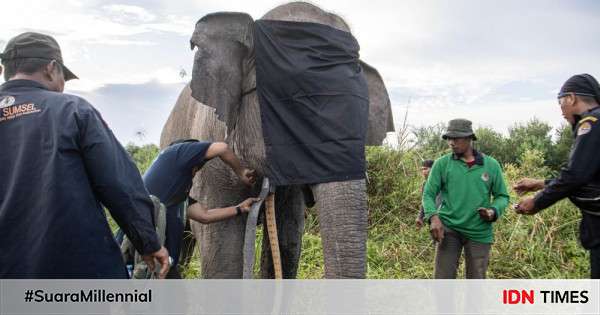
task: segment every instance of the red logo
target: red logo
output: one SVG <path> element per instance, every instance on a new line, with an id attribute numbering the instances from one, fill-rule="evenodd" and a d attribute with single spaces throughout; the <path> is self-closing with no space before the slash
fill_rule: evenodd
<path id="1" fill-rule="evenodd" d="M 512 289 L 508 290 L 503 290 L 503 304 L 534 304 L 534 290 L 517 290 Z"/>

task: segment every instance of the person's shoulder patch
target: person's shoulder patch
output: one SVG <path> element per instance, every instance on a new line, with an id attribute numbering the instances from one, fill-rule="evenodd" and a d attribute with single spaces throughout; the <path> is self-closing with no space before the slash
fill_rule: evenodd
<path id="1" fill-rule="evenodd" d="M 582 123 L 581 122 L 577 130 L 577 136 L 585 135 L 586 134 L 590 132 L 592 127 L 592 123 L 588 121 L 586 121 Z"/>
<path id="2" fill-rule="evenodd" d="M 595 123 L 595 122 L 599 119 L 593 116 L 588 116 L 583 118 L 578 122 L 581 124 L 585 122 Z"/>

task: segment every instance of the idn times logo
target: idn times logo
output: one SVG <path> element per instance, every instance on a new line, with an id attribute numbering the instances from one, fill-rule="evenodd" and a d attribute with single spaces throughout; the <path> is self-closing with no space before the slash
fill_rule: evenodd
<path id="1" fill-rule="evenodd" d="M 589 302 L 589 291 L 585 290 L 528 290 L 506 289 L 502 291 L 502 304 L 534 304 L 538 303 L 549 304 L 585 304 Z"/>

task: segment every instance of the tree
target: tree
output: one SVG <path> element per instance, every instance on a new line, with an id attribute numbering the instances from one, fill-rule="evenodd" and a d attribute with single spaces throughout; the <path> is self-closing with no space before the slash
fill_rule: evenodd
<path id="1" fill-rule="evenodd" d="M 423 157 L 425 159 L 435 159 L 448 150 L 448 146 L 446 142 L 442 137 L 442 136 L 445 131 L 445 125 L 441 123 L 434 124 L 436 125 L 420 127 L 413 129 L 413 133 L 416 139 L 416 147 L 419 152 Z"/>
<path id="2" fill-rule="evenodd" d="M 133 143 L 126 144 L 126 149 L 142 174 L 146 171 L 159 153 L 159 149 L 156 145 L 152 144 L 147 144 L 142 146 L 138 146 Z"/>
<path id="3" fill-rule="evenodd" d="M 547 123 L 541 121 L 536 118 L 534 118 L 524 124 L 522 123 L 517 123 L 509 128 L 508 148 L 510 149 L 510 156 L 506 162 L 515 163 L 519 164 L 519 158 L 528 150 L 535 150 L 542 153 L 545 165 L 549 166 L 548 162 L 551 158 L 553 153 L 552 149 L 553 145 L 551 134 L 552 127 Z"/>
<path id="4" fill-rule="evenodd" d="M 475 133 L 477 137 L 477 141 L 474 142 L 476 149 L 481 152 L 493 157 L 498 160 L 500 164 L 504 164 L 510 162 L 512 158 L 512 154 L 508 145 L 507 140 L 501 133 L 497 132 L 492 129 L 488 127 L 482 127 L 475 130 Z"/>
<path id="5" fill-rule="evenodd" d="M 556 137 L 556 141 L 553 148 L 553 153 L 549 161 L 549 165 L 554 171 L 558 171 L 562 165 L 563 165 L 568 161 L 569 157 L 570 150 L 573 143 L 573 131 L 571 126 L 567 123 L 561 125 L 555 132 Z"/>

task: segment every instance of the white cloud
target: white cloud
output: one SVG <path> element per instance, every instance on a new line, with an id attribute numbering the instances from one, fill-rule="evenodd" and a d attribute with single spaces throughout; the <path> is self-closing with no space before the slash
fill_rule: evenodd
<path id="1" fill-rule="evenodd" d="M 143 8 L 138 6 L 118 4 L 113 4 L 111 5 L 106 5 L 102 7 L 112 20 L 120 23 L 127 24 L 147 23 L 155 20 L 157 16 Z"/>
<path id="2" fill-rule="evenodd" d="M 588 72 L 600 77 L 600 64 L 597 59 L 600 43 L 589 39 L 600 38 L 600 20 L 596 16 L 598 5 L 593 2 L 553 2 L 529 1 L 525 7 L 520 1 L 487 2 L 473 1 L 432 2 L 415 0 L 397 1 L 369 0 L 319 0 L 311 2 L 344 18 L 361 44 L 361 58 L 379 70 L 391 94 L 397 121 L 403 117 L 403 109 L 410 98 L 409 123 L 418 125 L 447 120 L 454 116 L 466 116 L 501 129 L 514 120 L 525 120 L 535 115 L 555 125 L 562 119 L 546 106 L 564 79 L 575 73 Z M 223 0 L 138 1 L 136 6 L 125 0 L 107 3 L 103 1 L 53 0 L 39 1 L 21 0 L 3 2 L 3 11 L 21 13 L 3 15 L 0 27 L 0 49 L 10 37 L 27 30 L 35 30 L 55 36 L 61 45 L 66 64 L 82 79 L 69 82 L 67 86 L 70 90 L 91 91 L 107 85 L 120 83 L 137 84 L 153 81 L 168 84 L 188 81 L 190 77 L 181 78 L 179 74 L 182 68 L 190 75 L 194 55 L 188 49 L 187 42 L 197 20 L 208 13 L 220 11 L 247 12 L 257 19 L 285 0 Z M 512 82 L 532 83 L 517 92 L 513 86 L 505 87 Z M 507 97 L 489 97 L 499 93 Z"/>
<path id="3" fill-rule="evenodd" d="M 92 80 L 84 78 L 70 81 L 67 85 L 67 91 L 81 91 L 90 92 L 111 84 L 143 85 L 149 82 L 155 82 L 159 84 L 170 85 L 179 83 L 181 84 L 188 83 L 191 79 L 190 72 L 183 67 L 160 67 L 147 72 L 131 73 L 126 74 L 118 73 L 107 74 L 107 80 Z"/>
<path id="4" fill-rule="evenodd" d="M 157 42 L 149 41 L 138 41 L 134 40 L 116 39 L 110 39 L 106 38 L 108 39 L 94 39 L 87 41 L 87 43 L 95 45 L 99 45 L 122 46 L 155 46 L 159 44 Z"/>
<path id="5" fill-rule="evenodd" d="M 183 68 L 165 67 L 156 70 L 153 72 L 152 77 L 159 82 L 165 84 L 181 83 L 188 82 L 191 78 Z"/>
<path id="6" fill-rule="evenodd" d="M 408 106 L 404 105 L 393 106 L 393 113 L 397 127 L 400 125 L 408 108 L 408 115 L 407 120 L 409 125 L 414 127 L 429 126 L 438 123 L 445 123 L 450 120 L 456 118 L 465 118 L 473 121 L 474 127 L 491 127 L 496 130 L 505 134 L 508 134 L 508 128 L 519 122 L 526 122 L 535 117 L 547 123 L 556 128 L 565 122 L 556 103 L 556 99 L 545 99 L 547 100 L 504 102 L 489 103 L 484 106 L 455 106 L 448 108 L 441 109 L 430 106 L 417 103 L 412 103 Z"/>
<path id="7" fill-rule="evenodd" d="M 146 25 L 150 30 L 157 31 L 172 33 L 185 36 L 189 36 L 193 33 L 193 29 L 197 19 L 187 16 L 165 15 L 162 23 L 151 23 Z"/>

